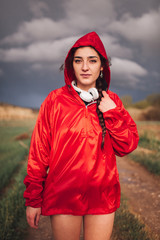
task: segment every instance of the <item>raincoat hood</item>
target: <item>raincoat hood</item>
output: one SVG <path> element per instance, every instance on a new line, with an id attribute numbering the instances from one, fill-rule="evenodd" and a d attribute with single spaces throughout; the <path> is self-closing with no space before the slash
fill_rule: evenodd
<path id="1" fill-rule="evenodd" d="M 103 44 L 100 38 L 96 32 L 91 32 L 87 34 L 78 39 L 69 51 L 67 56 L 65 60 L 65 68 L 64 72 L 65 76 L 65 81 L 67 85 L 70 85 L 73 80 L 75 80 L 75 76 L 73 70 L 72 68 L 71 70 L 71 62 L 72 52 L 74 48 L 78 48 L 84 46 L 91 46 L 94 48 L 107 60 L 105 65 L 103 67 L 103 71 L 104 77 L 107 83 L 108 88 L 109 88 L 110 82 L 110 69 L 108 65 L 108 58 Z"/>

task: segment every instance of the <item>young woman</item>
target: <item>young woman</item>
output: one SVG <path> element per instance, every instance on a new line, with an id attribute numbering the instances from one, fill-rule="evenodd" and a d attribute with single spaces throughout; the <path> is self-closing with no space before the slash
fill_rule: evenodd
<path id="1" fill-rule="evenodd" d="M 109 62 L 103 44 L 95 31 L 87 34 L 78 40 L 71 49 L 66 57 L 64 73 L 65 77 L 65 86 L 51 92 L 42 104 L 40 109 L 38 118 L 32 136 L 28 162 L 27 175 L 24 181 L 26 188 L 24 195 L 26 199 L 26 214 L 29 225 L 34 228 L 38 228 L 39 219 L 41 215 L 51 216 L 51 223 L 55 240 L 78 240 L 83 218 L 84 240 L 105 240 L 110 239 L 114 220 L 114 214 L 116 210 L 120 205 L 120 187 L 115 155 L 123 156 L 131 152 L 137 147 L 138 141 L 138 135 L 136 125 L 128 113 L 124 108 L 121 101 L 117 95 L 109 90 L 110 78 L 110 73 Z"/>

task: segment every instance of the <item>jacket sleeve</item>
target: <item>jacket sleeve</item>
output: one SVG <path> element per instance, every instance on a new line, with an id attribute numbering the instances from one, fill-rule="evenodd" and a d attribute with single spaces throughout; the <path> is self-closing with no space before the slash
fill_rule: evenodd
<path id="1" fill-rule="evenodd" d="M 107 111 L 103 113 L 103 114 L 105 121 L 106 128 L 108 129 L 111 139 L 112 145 L 116 155 L 121 156 L 123 156 L 135 150 L 138 144 L 139 138 L 137 128 L 135 123 L 127 111 L 124 107 L 121 100 L 120 99 L 117 95 L 112 93 L 108 95 L 112 98 L 111 99 L 117 104 L 116 108 Z"/>
<path id="2" fill-rule="evenodd" d="M 49 114 L 50 112 L 48 100 L 47 98 L 42 104 L 39 113 L 34 130 L 32 135 L 29 153 L 27 171 L 27 175 L 24 180 L 24 184 L 26 185 L 26 189 L 24 192 L 24 197 L 26 200 L 26 206 L 37 207 L 41 207 L 42 199 L 43 186 L 47 175 L 48 166 L 49 162 L 50 148 L 51 135 L 50 133 Z"/>

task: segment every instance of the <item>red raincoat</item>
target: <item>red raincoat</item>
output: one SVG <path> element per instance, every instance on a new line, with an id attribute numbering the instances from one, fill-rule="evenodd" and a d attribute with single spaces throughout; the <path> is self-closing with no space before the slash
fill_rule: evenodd
<path id="1" fill-rule="evenodd" d="M 79 215 L 92 214 L 105 214 L 113 212 L 120 206 L 120 187 L 115 154 L 119 156 L 123 156 L 131 152 L 137 147 L 138 141 L 138 135 L 136 125 L 128 113 L 124 108 L 120 99 L 116 94 L 108 90 L 107 92 L 112 100 L 116 103 L 117 107 L 104 113 L 104 117 L 107 130 L 106 132 L 104 148 L 101 150 L 102 135 L 102 131 L 96 111 L 96 103 L 90 104 L 86 107 L 84 103 L 71 85 L 71 81 L 74 80 L 74 73 L 66 67 L 65 72 L 65 86 L 50 93 L 41 106 L 38 117 L 32 136 L 28 162 L 27 175 L 24 181 L 26 188 L 24 195 L 26 199 L 26 206 L 38 207 L 42 207 L 42 215 L 67 214 Z M 103 45 L 98 35 L 94 31 L 82 37 L 75 43 L 73 47 L 86 46 L 93 46 L 101 55 L 107 59 L 107 56 Z M 110 82 L 110 68 L 106 65 L 103 70 L 108 86 Z M 66 66 L 69 61 L 70 51 L 66 58 Z"/>

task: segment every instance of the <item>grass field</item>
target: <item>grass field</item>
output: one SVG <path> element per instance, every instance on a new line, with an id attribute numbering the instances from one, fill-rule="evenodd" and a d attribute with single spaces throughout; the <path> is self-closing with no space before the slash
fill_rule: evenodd
<path id="1" fill-rule="evenodd" d="M 25 208 L 24 203 L 23 194 L 25 187 L 23 183 L 23 180 L 26 174 L 26 163 L 25 159 L 28 152 L 28 148 L 29 146 L 31 133 L 35 122 L 34 120 L 24 120 L 20 121 L 4 121 L 0 122 L 0 170 L 1 168 L 0 177 L 0 187 L 1 191 L 0 204 L 0 234 L 1 240 L 18 240 L 23 239 L 22 236 L 25 232 L 27 228 L 25 217 Z M 121 208 L 117 211 L 116 216 L 114 232 L 113 237 L 114 240 L 135 240 L 139 239 L 144 240 L 149 240 L 145 232 L 144 227 L 135 217 L 134 215 L 130 213 L 127 207 L 126 201 L 122 198 Z M 146 148 L 151 147 L 151 145 L 148 139 L 148 135 L 142 135 L 143 138 L 139 141 L 141 145 Z M 154 148 L 157 152 L 157 143 L 159 146 L 159 140 L 155 138 L 152 149 Z"/>
<path id="2" fill-rule="evenodd" d="M 20 165 L 21 161 L 24 160 L 24 156 L 27 155 L 30 141 L 31 130 L 33 122 L 34 121 L 23 121 L 25 122 L 19 121 L 9 121 L 3 122 L 5 121 L 1 122 L 0 123 L 0 170 L 1 168 L 0 175 L 0 190 L 6 186 L 8 184 L 12 177 L 13 173 L 17 170 Z"/>
<path id="3" fill-rule="evenodd" d="M 140 137 L 139 144 L 139 148 L 130 155 L 133 160 L 140 163 L 142 165 L 149 171 L 154 174 L 159 175 L 160 175 L 160 122 L 146 122 L 139 122 L 138 125 L 139 133 Z"/>
<path id="4" fill-rule="evenodd" d="M 25 187 L 23 183 L 23 180 L 26 174 L 26 163 L 25 159 L 29 149 L 30 137 L 33 127 L 34 121 L 26 121 L 6 121 L 0 122 L 0 170 L 0 190 L 1 194 L 0 201 L 0 239 L 3 240 L 17 239 L 22 239 L 21 236 L 27 227 L 25 219 L 25 210 L 24 203 L 23 194 Z"/>

